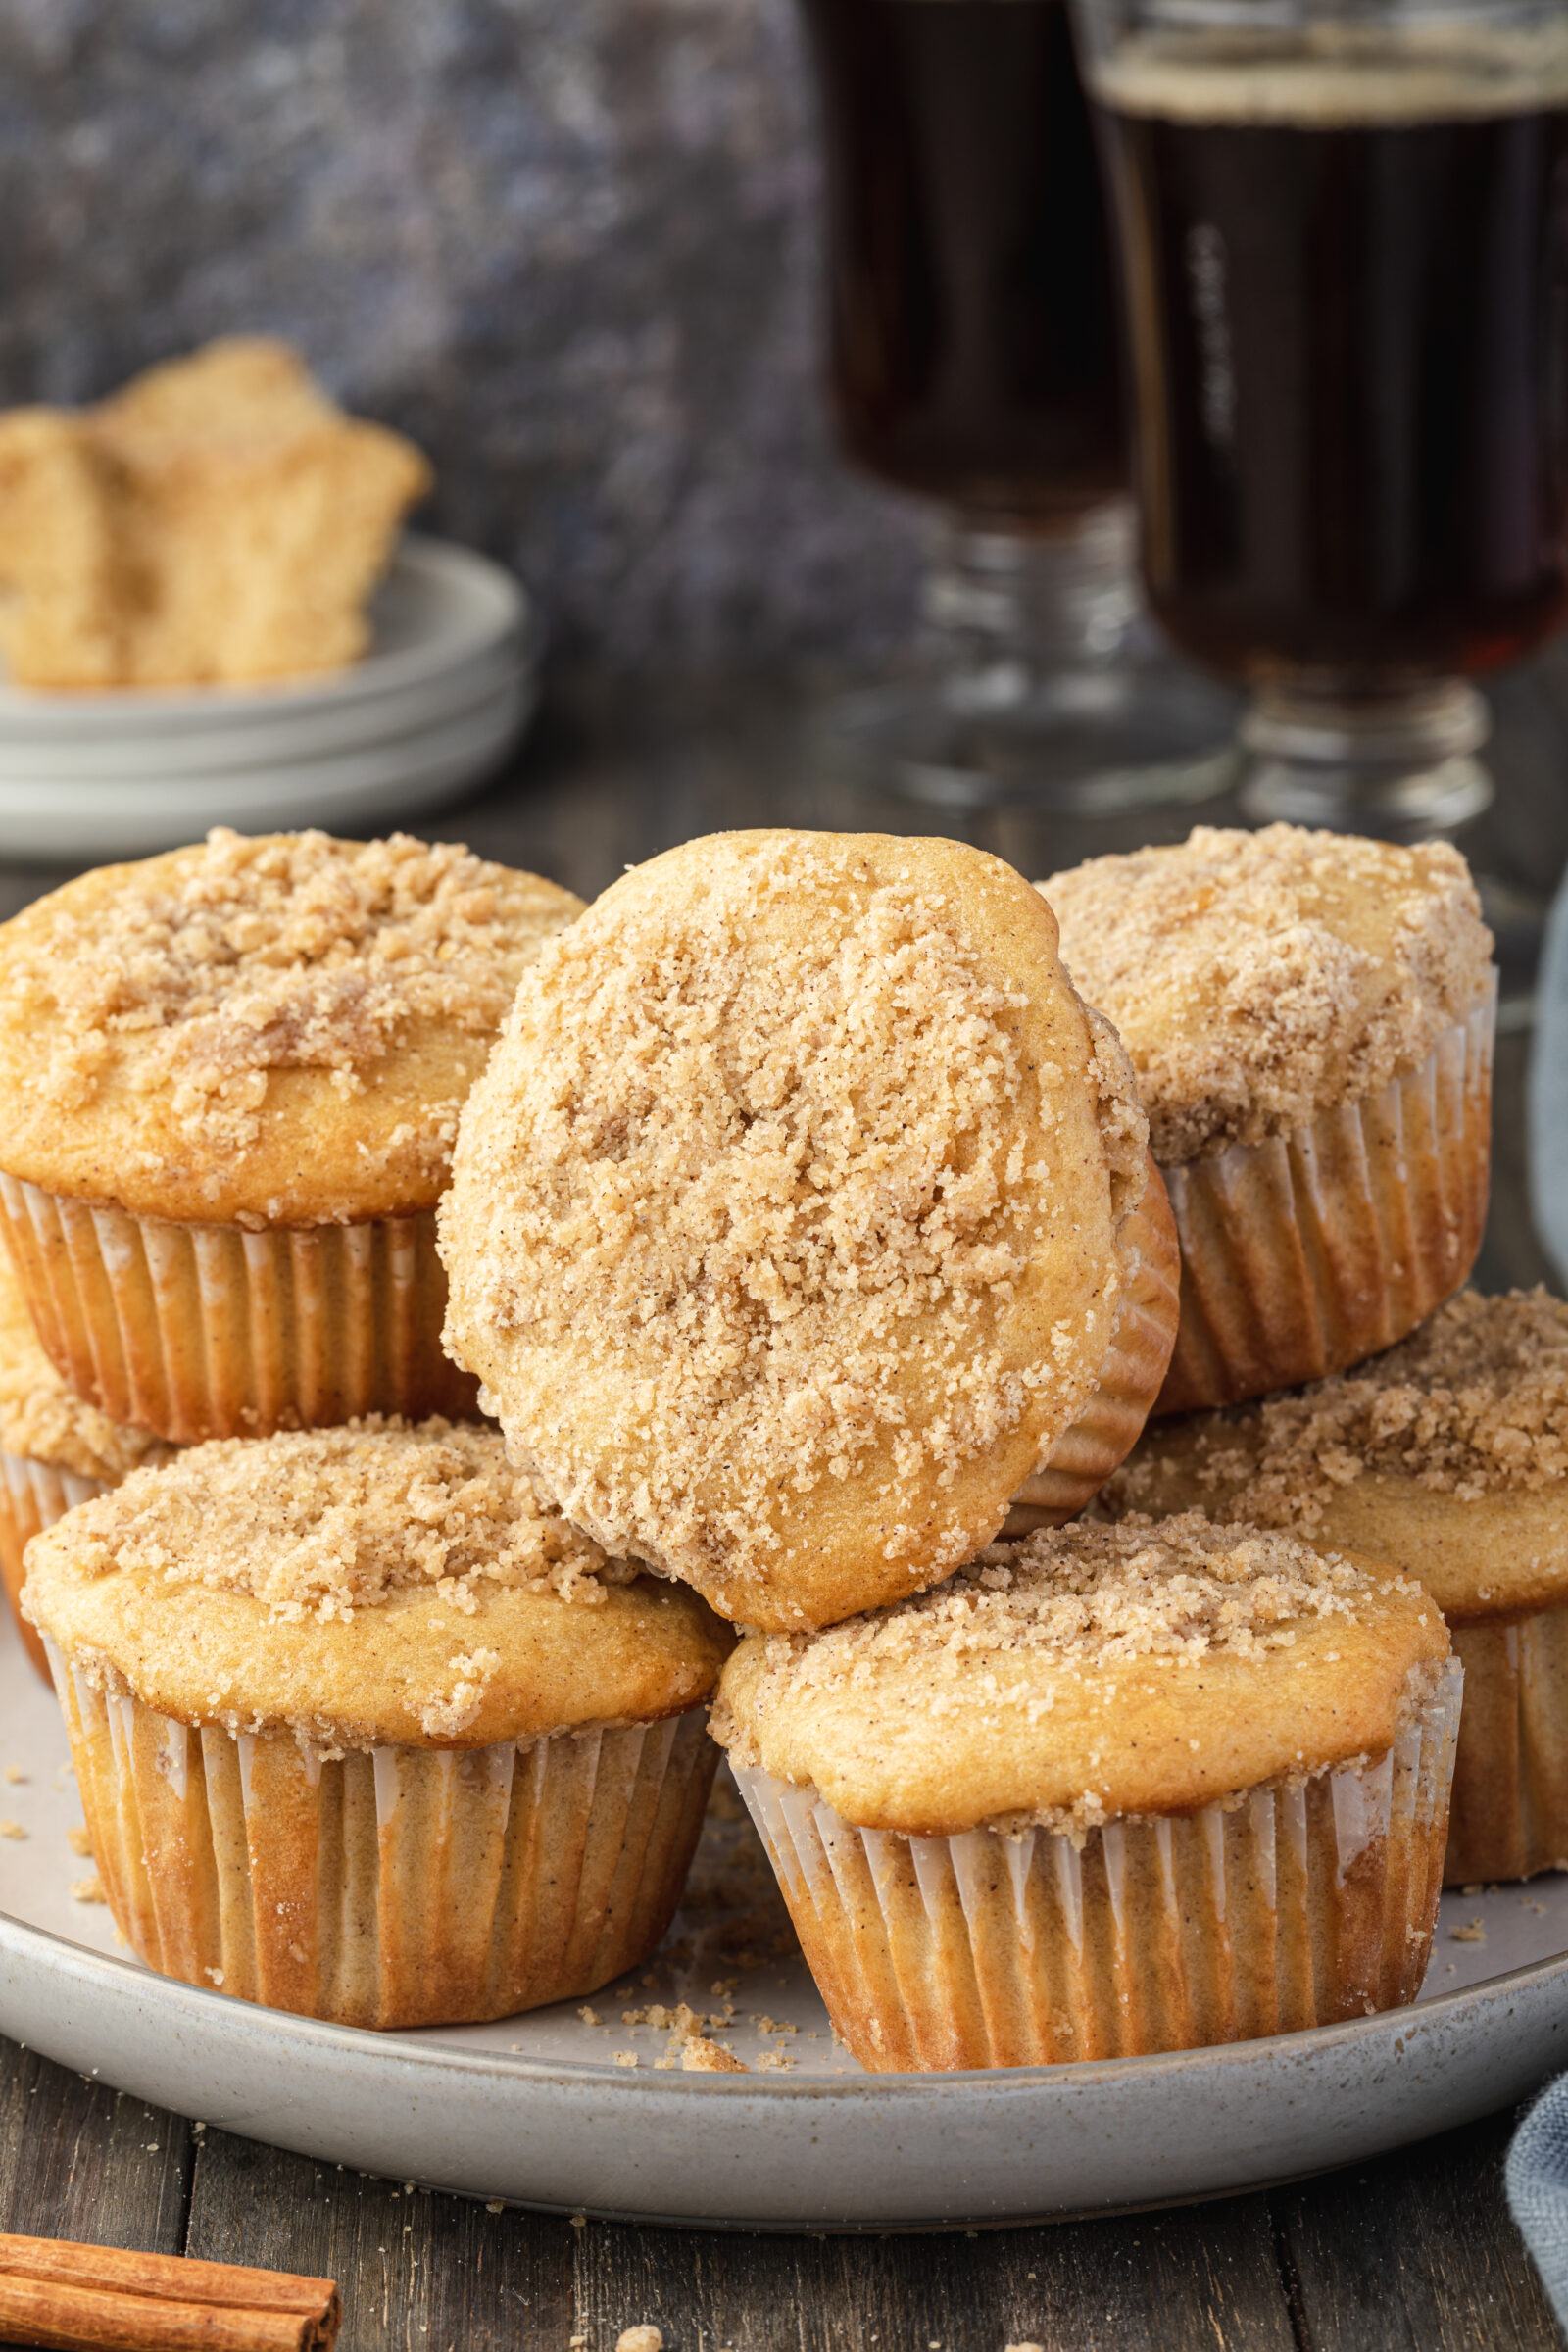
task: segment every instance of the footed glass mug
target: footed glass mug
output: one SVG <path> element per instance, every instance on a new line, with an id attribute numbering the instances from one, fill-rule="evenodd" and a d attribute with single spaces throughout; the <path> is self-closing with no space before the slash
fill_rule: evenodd
<path id="1" fill-rule="evenodd" d="M 1108 229 L 1065 0 L 802 0 L 820 95 L 825 155 L 830 392 L 842 446 L 881 480 L 933 501 L 942 518 L 924 587 L 927 667 L 834 705 L 828 724 L 866 781 L 955 806 L 1010 798 L 1089 813 L 1213 792 L 1233 721 L 1233 701 L 1164 655 L 1141 615 Z"/>
<path id="2" fill-rule="evenodd" d="M 1072 0 L 1112 202 L 1129 325 L 1145 582 L 1152 609 L 1180 648 L 1252 692 L 1242 725 L 1242 799 L 1249 815 L 1409 835 L 1457 825 L 1488 803 L 1485 704 L 1469 680 L 1532 651 L 1568 612 L 1568 0 Z"/>

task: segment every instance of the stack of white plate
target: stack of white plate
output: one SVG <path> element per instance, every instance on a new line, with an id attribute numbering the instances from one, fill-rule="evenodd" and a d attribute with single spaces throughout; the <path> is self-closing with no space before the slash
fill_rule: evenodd
<path id="1" fill-rule="evenodd" d="M 372 605 L 372 650 L 349 670 L 259 686 L 52 693 L 0 683 L 0 856 L 76 860 L 139 855 L 198 839 L 215 823 L 254 832 L 313 825 L 368 832 L 456 797 L 494 770 L 528 717 L 535 697 L 537 637 L 525 592 L 512 575 L 480 556 L 443 542 L 405 539 Z"/>

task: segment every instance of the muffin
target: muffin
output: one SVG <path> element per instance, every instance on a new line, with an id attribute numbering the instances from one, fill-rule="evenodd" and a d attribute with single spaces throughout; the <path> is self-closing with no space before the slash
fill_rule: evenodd
<path id="1" fill-rule="evenodd" d="M 474 1388 L 440 1348 L 446 1286 L 434 1246 L 434 1204 L 447 1180 L 457 1116 L 522 971 L 547 936 L 574 920 L 580 902 L 549 882 L 405 837 L 355 845 L 313 832 L 249 839 L 220 829 L 202 846 L 85 874 L 0 926 L 0 1081 L 8 1110 L 0 1146 L 0 1218 L 43 1347 L 71 1387 L 113 1418 L 177 1443 L 341 1422 L 366 1411 L 473 1413 Z"/>
<path id="2" fill-rule="evenodd" d="M 1180 1330 L 1158 1410 L 1226 1404 L 1339 1371 L 1399 1340 L 1466 1278 L 1481 1244 L 1490 1175 L 1490 1090 L 1494 993 L 1490 941 L 1463 857 L 1446 842 L 1410 849 L 1275 824 L 1255 834 L 1198 827 L 1183 846 L 1096 858 L 1040 884 L 1059 918 L 1062 955 L 1083 994 L 1115 1023 L 1134 1065 L 1180 1236 L 1183 1268 Z"/>
<path id="3" fill-rule="evenodd" d="M 590 1991 L 650 1952 L 666 1927 L 690 1862 L 715 1762 L 705 1711 L 730 1638 L 696 1595 L 643 1577 L 544 1512 L 494 1432 L 433 1421 L 417 1429 L 391 1422 L 204 1445 L 80 1507 L 31 1544 L 24 1605 L 45 1641 L 67 1723 L 93 1852 L 116 1922 L 139 1956 L 162 1974 L 302 2014 L 376 2029 L 487 2019 Z"/>
<path id="4" fill-rule="evenodd" d="M 1412 2001 L 1427 1964 L 1439 1891 L 1460 1678 L 1439 1611 L 1415 1583 L 1351 1558 L 1197 1514 L 1110 1527 L 1079 1525 L 991 1548 L 940 1589 L 812 1637 L 746 1635 L 724 1670 L 713 1724 L 776 1869 L 809 1964 L 840 2036 L 869 2071 L 1008 2067 L 1134 2055 L 1289 2032 Z"/>
<path id="5" fill-rule="evenodd" d="M 448 1345 L 480 1377 L 512 1449 L 553 1503 L 605 1546 L 694 1584 L 722 1615 L 772 1630 L 824 1624 L 939 1579 L 996 1534 L 1017 1490 L 1048 1459 L 1093 1396 L 1121 1305 L 1123 1230 L 1146 1191 L 1147 1130 L 1114 1034 L 1088 1014 L 1059 964 L 1051 911 L 1009 866 L 960 843 L 761 830 L 694 841 L 627 874 L 539 956 L 464 1112 L 440 1237 L 452 1288 Z"/>
<path id="6" fill-rule="evenodd" d="M 345 416 L 311 377 L 297 352 L 270 337 L 231 336 L 144 371 L 112 397 L 84 410 L 26 407 L 0 413 L 0 643 L 11 679 L 29 686 L 72 691 L 229 683 L 321 672 L 359 659 L 371 642 L 366 605 L 388 560 L 405 512 L 432 486 L 430 468 L 414 445 L 384 426 Z"/>
<path id="7" fill-rule="evenodd" d="M 29 1657 L 46 1680 L 49 1670 L 38 1635 L 20 1613 L 24 1549 L 29 1539 L 69 1509 L 117 1485 L 132 1468 L 167 1458 L 170 1449 L 146 1432 L 115 1424 L 70 1392 L 43 1352 L 6 1256 L 0 1250 L 0 1577 Z"/>
<path id="8" fill-rule="evenodd" d="M 1107 1511 L 1203 1509 L 1294 1531 L 1314 1544 L 1368 1552 L 1420 1579 L 1446 1617 L 1465 1679 L 1446 1863 L 1449 1884 L 1515 1878 L 1568 1865 L 1568 1305 L 1540 1290 L 1491 1298 L 1463 1291 L 1396 1348 L 1350 1373 L 1250 1408 L 1160 1425 L 1150 1433 L 1102 1499 Z"/>

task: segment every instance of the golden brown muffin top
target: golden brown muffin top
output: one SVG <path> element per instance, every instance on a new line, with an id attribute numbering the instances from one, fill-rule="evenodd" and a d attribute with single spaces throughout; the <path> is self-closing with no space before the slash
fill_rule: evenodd
<path id="1" fill-rule="evenodd" d="M 1459 1620 L 1568 1597 L 1568 1304 L 1539 1289 L 1489 1298 L 1467 1289 L 1446 1302 L 1405 1340 L 1351 1371 L 1260 1403 L 1160 1424 L 1149 1430 L 1101 1499 L 1108 1511 L 1205 1508 L 1298 1533 L 1309 1541 L 1366 1549 L 1419 1576 L 1448 1616 Z"/>
<path id="2" fill-rule="evenodd" d="M 710 1691 L 730 1638 L 696 1596 L 659 1586 L 545 1510 L 493 1431 L 449 1424 L 368 1420 L 342 1428 L 191 1446 L 162 1471 L 142 1470 L 35 1538 L 27 1552 L 26 1610 L 76 1666 L 185 1724 L 219 1723 L 236 1732 L 287 1728 L 324 1749 L 392 1742 L 469 1747 L 597 1723 L 652 1720 L 701 1702 Z"/>
<path id="3" fill-rule="evenodd" d="M 1183 845 L 1096 858 L 1038 884 L 1058 916 L 1063 956 L 1084 996 L 1115 1023 L 1136 1069 L 1157 1161 L 1169 1167 L 1302 1126 L 1323 1110 L 1372 1094 L 1427 1057 L 1443 1031 L 1466 1017 L 1489 988 L 1492 942 L 1464 858 L 1447 842 L 1405 848 L 1276 823 L 1258 832 L 1198 826 Z"/>
<path id="4" fill-rule="evenodd" d="M 1360 1559 L 1321 1555 L 1298 1540 L 1195 1514 L 1040 1532 L 1017 1545 L 994 1545 L 941 1588 L 813 1636 L 747 1635 L 724 1671 L 713 1728 L 736 1761 L 815 1790 L 854 1825 L 934 1837 L 1033 1822 L 1076 1832 L 1117 1815 L 1179 1813 L 1282 1776 L 1307 1775 L 1356 1756 L 1386 1751 L 1402 1723 L 1410 1672 L 1446 1657 L 1448 1636 L 1421 1587 Z"/>
<path id="5" fill-rule="evenodd" d="M 312 832 L 247 838 L 220 827 L 201 846 L 85 874 L 0 926 L 0 1074 L 8 1108 L 0 1160 L 7 1171 L 57 1193 L 113 1200 L 136 1214 L 244 1223 L 347 1221 L 430 1208 L 446 1180 L 458 1113 L 520 976 L 546 937 L 576 918 L 581 902 L 544 879 L 401 835 L 362 845 Z"/>
<path id="6" fill-rule="evenodd" d="M 82 1477 L 113 1484 L 143 1462 L 166 1460 L 172 1449 L 148 1432 L 114 1422 L 68 1388 L 41 1347 L 7 1254 L 0 1249 L 0 1450 Z"/>
<path id="7" fill-rule="evenodd" d="M 939 1577 L 996 1533 L 1010 1498 L 1091 1394 L 1115 1322 L 1118 1235 L 1146 1181 L 1145 1124 L 1114 1036 L 1087 1014 L 1056 959 L 1054 923 L 1037 894 L 1002 862 L 956 843 L 758 831 L 693 842 L 628 874 L 545 952 L 519 993 L 490 1065 L 466 1107 L 441 1234 L 450 1282 L 449 1346 L 482 1379 L 513 1448 L 563 1510 L 606 1544 L 696 1584 L 724 1615 L 771 1627 L 827 1622 Z"/>

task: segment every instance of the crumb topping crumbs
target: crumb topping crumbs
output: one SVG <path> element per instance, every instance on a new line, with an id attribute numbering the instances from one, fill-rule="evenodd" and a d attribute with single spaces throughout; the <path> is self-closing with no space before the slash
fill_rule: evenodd
<path id="1" fill-rule="evenodd" d="M 527 1055 L 500 1053 L 465 1125 L 458 1186 L 441 1212 L 456 1303 L 448 1343 L 461 1347 L 462 1325 L 598 1346 L 603 1360 L 642 1373 L 594 1400 L 609 1425 L 592 1469 L 564 1472 L 570 1440 L 552 1450 L 548 1475 L 564 1510 L 661 1566 L 779 1547 L 774 1508 L 854 1472 L 887 1444 L 899 1478 L 935 1464 L 941 1484 L 1017 1425 L 1032 1391 L 1089 1391 L 1110 1328 L 1116 1275 L 1110 1268 L 1092 1337 L 1059 1323 L 1038 1363 L 1008 1364 L 995 1337 L 997 1305 L 1010 1300 L 1043 1233 L 1038 1167 L 1055 1110 L 1046 1070 L 1038 1128 L 1022 1115 L 1027 1080 L 1011 1016 L 1020 1003 L 988 980 L 944 898 L 886 883 L 846 905 L 845 869 L 796 838 L 709 875 L 706 895 L 678 912 L 629 900 L 614 920 L 550 942 L 519 997 L 505 1036 L 529 1023 Z M 1093 1044 L 1102 1133 L 1120 1206 L 1142 1193 L 1146 1130 L 1115 1037 L 1102 1025 Z M 755 909 L 820 891 L 824 921 L 758 952 Z M 496 1400 L 518 1458 L 541 1459 L 534 1398 Z M 731 1473 L 723 1502 L 694 1498 L 716 1462 Z M 889 1525 L 880 1537 L 892 1558 L 909 1531 Z M 460 1206 L 466 1162 L 476 1209 Z M 505 1113 L 493 1095 L 505 1067 Z"/>
<path id="2" fill-rule="evenodd" d="M 694 2035 L 684 2041 L 679 2054 L 681 2071 L 718 2073 L 744 2073 L 750 2071 L 745 2063 L 725 2046 L 707 2036 Z"/>
<path id="3" fill-rule="evenodd" d="M 511 1467 L 497 1432 L 432 1420 L 417 1426 L 368 1417 L 341 1428 L 282 1433 L 262 1441 L 222 1440 L 184 1449 L 167 1470 L 143 1470 L 73 1513 L 69 1539 L 73 1565 L 85 1576 L 119 1572 L 251 1595 L 278 1622 L 345 1620 L 410 1590 L 431 1591 L 460 1617 L 476 1612 L 476 1590 L 487 1584 L 556 1594 L 569 1603 L 603 1603 L 608 1586 L 629 1583 L 637 1572 L 542 1508 L 530 1480 Z M 453 1656 L 453 1708 L 463 1721 L 499 1658 L 474 1648 Z"/>
<path id="4" fill-rule="evenodd" d="M 111 1485 L 141 1465 L 156 1465 L 171 1458 L 176 1449 L 147 1431 L 117 1423 L 73 1393 L 56 1376 L 19 1397 L 0 1395 L 0 1451 Z"/>
<path id="5" fill-rule="evenodd" d="M 1083 994 L 1116 1024 L 1137 1072 L 1156 1160 L 1169 1167 L 1297 1128 L 1326 1108 L 1372 1094 L 1426 1058 L 1443 1031 L 1467 1016 L 1488 988 L 1492 942 L 1464 858 L 1447 842 L 1405 848 L 1276 823 L 1256 832 L 1198 826 L 1184 845 L 1097 858 L 1038 885 L 1059 919 L 1062 955 Z"/>
<path id="6" fill-rule="evenodd" d="M 67 893 L 10 952 L 0 985 L 5 1019 L 51 1041 L 34 1082 L 48 1100 L 71 1111 L 94 1101 L 125 1046 L 138 1049 L 123 1072 L 135 1092 L 166 1097 L 183 1137 L 206 1152 L 241 1156 L 257 1141 L 270 1071 L 319 1068 L 350 1096 L 418 1022 L 479 1036 L 495 1029 L 541 939 L 578 911 L 577 903 L 550 882 L 480 859 L 459 846 L 425 844 L 401 834 L 367 844 L 339 842 L 318 831 L 252 838 L 217 827 L 200 848 L 131 869 L 113 903 L 76 909 Z M 449 1155 L 459 1102 L 434 1119 L 434 1148 L 444 1166 Z"/>
<path id="7" fill-rule="evenodd" d="M 1141 1659 L 1196 1660 L 1220 1653 L 1255 1657 L 1292 1646 L 1302 1620 L 1357 1617 L 1357 1604 L 1374 1587 L 1366 1573 L 1336 1553 L 1320 1553 L 1287 1535 L 1191 1512 L 1157 1521 L 1134 1514 L 1111 1527 L 1081 1522 L 1036 1533 L 1017 1544 L 992 1544 L 943 1586 L 813 1635 L 767 1635 L 762 1673 L 748 1714 L 796 1706 L 809 1694 L 866 1689 L 888 1668 L 919 1674 L 921 1708 L 936 1714 L 966 1713 L 1000 1694 L 988 1670 L 1021 1654 L 1055 1672 L 1097 1675 Z M 741 1762 L 756 1761 L 747 1733 L 723 1709 L 714 1731 Z"/>
<path id="8" fill-rule="evenodd" d="M 1322 1521 L 1325 1494 L 1368 1473 L 1393 1472 L 1466 1501 L 1500 1489 L 1539 1490 L 1568 1475 L 1568 1303 L 1540 1288 L 1489 1298 L 1467 1289 L 1441 1305 L 1414 1333 L 1382 1355 L 1309 1388 L 1193 1424 L 1193 1474 L 1236 1511 L 1263 1526 L 1313 1529 Z M 1157 1432 L 1113 1481 L 1115 1499 L 1136 1505 L 1151 1493 L 1160 1463 Z"/>

